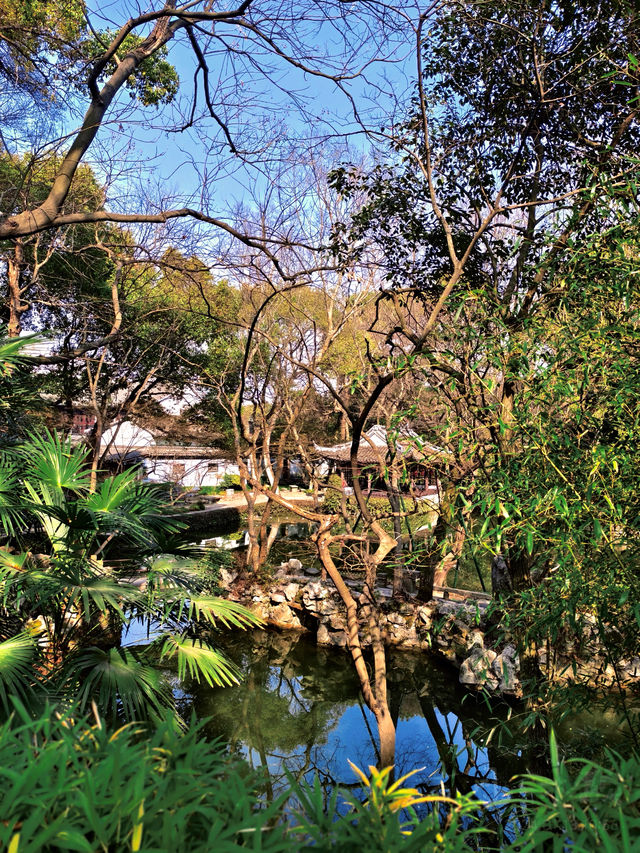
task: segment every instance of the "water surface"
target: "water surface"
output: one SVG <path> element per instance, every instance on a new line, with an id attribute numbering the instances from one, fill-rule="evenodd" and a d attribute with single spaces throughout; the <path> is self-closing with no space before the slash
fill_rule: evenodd
<path id="1" fill-rule="evenodd" d="M 184 713 L 194 711 L 199 718 L 210 718 L 208 733 L 223 738 L 233 751 L 245 757 L 252 766 L 265 768 L 274 791 L 286 783 L 284 768 L 301 780 L 317 774 L 327 790 L 337 785 L 354 787 L 356 780 L 348 760 L 365 769 L 378 761 L 375 719 L 364 705 L 350 656 L 343 650 L 318 647 L 310 637 L 257 630 L 247 635 L 238 633 L 223 638 L 224 649 L 246 675 L 238 687 L 215 689 L 193 683 L 184 684 L 180 700 Z M 441 790 L 441 782 L 448 792 L 474 790 L 481 799 L 495 799 L 505 790 L 514 774 L 523 772 L 528 764 L 521 745 L 505 730 L 489 739 L 490 731 L 506 720 L 510 709 L 505 703 L 492 706 L 460 689 L 453 669 L 441 667 L 424 655 L 389 652 L 389 687 L 391 711 L 397 726 L 396 774 L 422 768 L 412 781 L 425 792 Z"/>

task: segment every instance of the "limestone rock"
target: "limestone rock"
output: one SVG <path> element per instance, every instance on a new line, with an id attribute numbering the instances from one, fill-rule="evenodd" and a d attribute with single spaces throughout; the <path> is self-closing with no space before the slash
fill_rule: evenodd
<path id="1" fill-rule="evenodd" d="M 302 602 L 304 606 L 309 612 L 314 613 L 320 612 L 320 603 L 327 599 L 330 594 L 328 589 L 319 581 L 310 582 L 303 587 L 302 592 Z"/>
<path id="2" fill-rule="evenodd" d="M 238 573 L 229 570 L 221 567 L 219 574 L 219 583 L 222 588 L 226 589 L 230 589 L 233 584 L 238 577 Z"/>
<path id="3" fill-rule="evenodd" d="M 466 684 L 480 688 L 485 687 L 490 690 L 497 690 L 499 682 L 492 670 L 492 665 L 497 656 L 495 652 L 491 650 L 480 650 L 477 646 L 470 656 L 464 660 L 460 668 L 459 679 L 460 683 Z"/>
<path id="4" fill-rule="evenodd" d="M 400 645 L 404 648 L 418 648 L 421 644 L 414 626 L 405 624 L 392 624 L 388 626 L 387 635 L 387 641 L 393 645 Z"/>
<path id="5" fill-rule="evenodd" d="M 417 609 L 416 615 L 416 621 L 421 624 L 427 629 L 431 628 L 432 624 L 432 618 L 433 612 L 431 607 L 427 606 L 422 606 Z"/>
<path id="6" fill-rule="evenodd" d="M 466 634 L 466 640 L 467 650 L 471 652 L 472 651 L 477 648 L 484 650 L 484 635 L 481 631 L 476 629 Z"/>
<path id="7" fill-rule="evenodd" d="M 328 645 L 342 647 L 346 647 L 347 643 L 347 637 L 345 632 L 340 630 L 331 630 L 329 625 L 323 621 L 318 625 L 317 638 L 317 643 L 320 645 Z"/>
<path id="8" fill-rule="evenodd" d="M 287 601 L 293 601 L 296 597 L 300 589 L 300 583 L 291 582 L 285 586 L 283 590 L 284 595 Z"/>
<path id="9" fill-rule="evenodd" d="M 269 615 L 268 621 L 273 625 L 290 629 L 293 628 L 301 628 L 302 626 L 299 618 L 286 603 L 281 603 L 271 609 Z"/>
<path id="10" fill-rule="evenodd" d="M 247 604 L 246 605 L 250 611 L 264 621 L 268 620 L 270 613 L 270 608 L 267 602 L 262 599 L 255 600 Z"/>
<path id="11" fill-rule="evenodd" d="M 492 590 L 494 596 L 506 595 L 512 592 L 512 583 L 507 564 L 502 556 L 496 555 L 493 559 L 491 568 Z"/>
<path id="12" fill-rule="evenodd" d="M 520 662 L 515 647 L 511 645 L 507 645 L 492 663 L 492 670 L 498 681 L 498 692 L 505 695 L 511 695 L 517 697 L 522 697 L 522 687 L 519 678 L 519 668 Z"/>

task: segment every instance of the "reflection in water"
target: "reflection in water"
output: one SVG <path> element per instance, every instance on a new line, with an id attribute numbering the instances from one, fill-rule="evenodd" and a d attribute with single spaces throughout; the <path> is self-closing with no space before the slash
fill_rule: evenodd
<path id="1" fill-rule="evenodd" d="M 248 635 L 235 634 L 225 640 L 224 648 L 246 674 L 244 682 L 235 688 L 211 689 L 204 685 L 188 684 L 182 699 L 187 717 L 192 708 L 200 718 L 210 717 L 209 732 L 226 740 L 233 751 L 246 757 L 253 766 L 267 768 L 271 792 L 286 784 L 285 768 L 299 779 L 317 774 L 327 791 L 337 784 L 347 788 L 356 784 L 347 759 L 364 768 L 377 762 L 377 733 L 375 719 L 362 702 L 358 684 L 349 655 L 341 650 L 318 648 L 309 638 L 258 631 Z M 490 748 L 482 744 L 497 719 L 488 707 L 460 691 L 450 670 L 437 667 L 422 655 L 390 653 L 389 680 L 390 706 L 397 728 L 396 775 L 423 768 L 411 782 L 425 792 L 441 790 L 441 781 L 449 792 L 474 790 L 482 800 L 500 797 L 512 776 L 525 770 L 525 762 L 512 743 Z"/>
<path id="2" fill-rule="evenodd" d="M 285 561 L 293 557 L 304 560 L 305 565 L 315 565 L 317 561 L 317 552 L 310 540 L 311 534 L 316 531 L 317 525 L 309 522 L 291 521 L 274 523 L 268 526 L 267 533 L 268 546 L 267 551 L 271 563 L 275 563 L 279 560 Z M 200 545 L 227 550 L 234 550 L 240 548 L 246 548 L 249 544 L 249 534 L 245 528 L 240 530 L 234 529 L 224 534 L 202 539 Z"/>

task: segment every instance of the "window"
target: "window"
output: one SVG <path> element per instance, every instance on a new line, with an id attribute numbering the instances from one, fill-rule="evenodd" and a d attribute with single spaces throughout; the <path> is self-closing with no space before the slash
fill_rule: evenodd
<path id="1" fill-rule="evenodd" d="M 171 479 L 175 481 L 181 480 L 184 476 L 186 472 L 186 468 L 185 463 L 173 462 L 171 472 Z"/>

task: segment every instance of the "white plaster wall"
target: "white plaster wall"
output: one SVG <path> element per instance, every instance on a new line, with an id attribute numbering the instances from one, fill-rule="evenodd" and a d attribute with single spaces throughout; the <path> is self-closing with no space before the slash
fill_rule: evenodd
<path id="1" fill-rule="evenodd" d="M 205 486 L 218 486 L 225 474 L 239 474 L 239 468 L 237 464 L 228 460 L 214 460 L 182 459 L 178 457 L 174 459 L 144 459 L 145 478 L 152 482 L 173 482 L 185 487 L 194 488 Z M 180 466 L 185 466 L 183 472 Z"/>
<path id="2" fill-rule="evenodd" d="M 105 447 L 113 441 L 113 445 L 129 448 L 151 446 L 155 444 L 155 439 L 152 433 L 136 425 L 129 421 L 124 421 L 120 424 L 114 425 L 104 432 L 101 441 L 101 447 Z"/>

